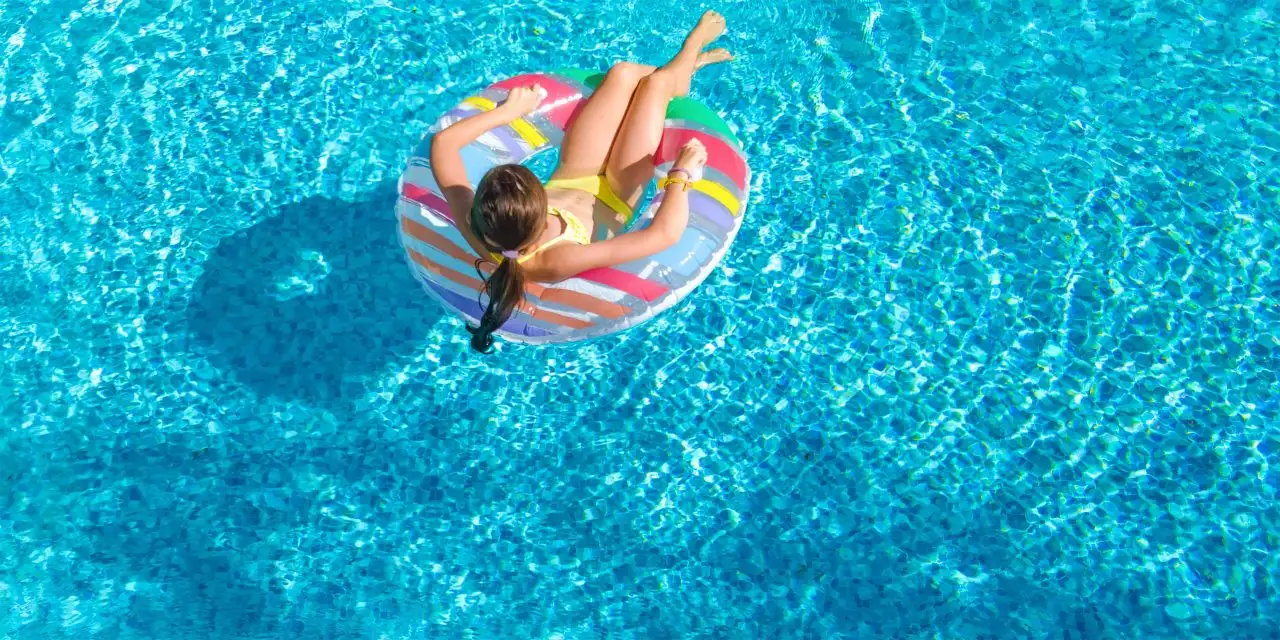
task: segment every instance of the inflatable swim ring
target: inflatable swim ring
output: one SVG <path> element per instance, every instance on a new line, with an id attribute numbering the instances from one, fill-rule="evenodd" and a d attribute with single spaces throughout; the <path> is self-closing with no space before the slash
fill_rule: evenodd
<path id="1" fill-rule="evenodd" d="M 749 169 L 739 141 L 719 115 L 692 99 L 676 98 L 669 106 L 665 128 L 655 159 L 655 175 L 664 176 L 680 148 L 693 137 L 702 141 L 709 153 L 705 173 L 689 190 L 689 224 L 677 244 L 662 253 L 616 267 L 592 269 L 555 284 L 533 283 L 526 287 L 526 302 L 495 334 L 513 342 L 553 343 L 583 340 L 613 333 L 641 324 L 678 302 L 701 283 L 725 255 L 740 228 L 749 197 Z M 456 228 L 430 168 L 429 157 L 431 135 L 467 116 L 496 107 L 511 88 L 539 84 L 549 94 L 535 113 L 486 134 L 461 151 L 473 187 L 493 165 L 523 162 L 558 145 L 594 87 L 603 79 L 604 74 L 564 69 L 553 73 L 525 74 L 496 83 L 444 114 L 417 145 L 400 179 L 398 204 L 399 236 L 411 271 L 431 296 L 475 325 L 488 301 L 481 293 L 482 283 L 476 273 L 477 256 Z M 661 192 L 632 223 L 632 229 L 649 225 L 664 197 Z M 489 271 L 495 266 L 485 261 L 481 267 Z"/>

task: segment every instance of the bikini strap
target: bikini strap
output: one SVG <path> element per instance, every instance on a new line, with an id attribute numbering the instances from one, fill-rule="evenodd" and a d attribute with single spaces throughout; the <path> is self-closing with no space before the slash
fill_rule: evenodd
<path id="1" fill-rule="evenodd" d="M 580 220 L 575 216 L 558 208 L 551 208 L 550 212 L 560 218 L 565 225 L 565 233 L 557 237 L 566 237 L 570 240 L 578 244 L 590 244 L 591 240 L 586 228 Z"/>
<path id="2" fill-rule="evenodd" d="M 565 225 L 565 232 L 544 243 L 526 255 L 517 258 L 517 263 L 521 264 L 548 248 L 566 240 L 570 240 L 580 244 L 589 244 L 589 240 L 586 236 L 586 229 L 578 219 L 570 214 L 564 213 L 559 208 L 551 207 L 548 212 L 562 220 Z M 490 253 L 495 262 L 501 262 L 504 258 L 502 254 Z M 586 242 L 581 241 L 585 238 Z"/>

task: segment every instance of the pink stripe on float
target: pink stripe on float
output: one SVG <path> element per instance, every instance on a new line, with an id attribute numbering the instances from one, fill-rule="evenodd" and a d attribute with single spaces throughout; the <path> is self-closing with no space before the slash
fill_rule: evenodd
<path id="1" fill-rule="evenodd" d="M 613 268 L 596 268 L 580 273 L 576 277 L 607 286 L 622 291 L 647 302 L 653 302 L 668 292 L 667 288 L 630 273 Z"/>
<path id="2" fill-rule="evenodd" d="M 452 214 L 446 201 L 438 195 L 428 189 L 406 182 L 402 188 L 402 195 L 410 200 L 417 202 L 425 206 L 442 215 L 451 222 L 453 222 Z"/>
<path id="3" fill-rule="evenodd" d="M 585 103 L 584 96 L 575 88 L 551 76 L 540 74 L 523 74 L 492 85 L 490 89 L 510 90 L 517 87 L 539 85 L 547 91 L 546 105 L 556 105 L 552 107 L 543 107 L 537 112 L 545 116 L 561 131 L 565 131 Z"/>
<path id="4" fill-rule="evenodd" d="M 672 127 L 665 129 L 654 159 L 655 166 L 667 162 L 674 161 L 683 145 L 692 139 L 699 139 L 707 149 L 708 165 L 724 174 L 736 184 L 740 190 L 745 191 L 747 180 L 747 167 L 745 159 L 735 150 L 716 136 L 702 132 L 684 128 Z"/>

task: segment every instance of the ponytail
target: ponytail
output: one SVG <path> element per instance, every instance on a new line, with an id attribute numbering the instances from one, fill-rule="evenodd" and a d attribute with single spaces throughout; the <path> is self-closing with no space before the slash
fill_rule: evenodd
<path id="1" fill-rule="evenodd" d="M 494 342 L 493 333 L 501 327 L 524 300 L 525 275 L 522 267 L 513 259 L 503 259 L 485 282 L 483 290 L 490 298 L 477 327 L 468 326 L 467 330 L 471 335 L 470 345 L 475 351 L 487 354 L 492 352 Z M 479 272 L 480 261 L 476 262 L 476 267 Z"/>
<path id="2" fill-rule="evenodd" d="M 476 327 L 468 326 L 472 348 L 481 353 L 491 353 L 494 342 L 493 333 L 502 327 L 524 300 L 526 274 L 515 257 L 519 248 L 529 246 L 544 232 L 548 208 L 545 191 L 536 175 L 527 168 L 517 164 L 494 166 L 477 185 L 468 221 L 472 232 L 488 250 L 496 254 L 512 254 L 500 261 L 496 269 L 486 279 L 480 268 L 481 259 L 474 264 L 484 284 L 481 295 L 488 295 L 489 301 Z"/>

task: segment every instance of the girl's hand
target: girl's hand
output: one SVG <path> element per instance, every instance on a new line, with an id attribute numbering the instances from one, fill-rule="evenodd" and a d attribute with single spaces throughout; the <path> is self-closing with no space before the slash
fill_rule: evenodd
<path id="1" fill-rule="evenodd" d="M 546 91 L 537 84 L 530 87 L 518 87 L 511 90 L 502 107 L 509 111 L 513 118 L 523 117 L 535 112 L 546 95 Z"/>
<path id="2" fill-rule="evenodd" d="M 695 138 L 686 143 L 679 151 L 677 158 L 673 165 L 673 169 L 681 169 L 689 172 L 690 176 L 700 176 L 707 160 L 707 151 L 702 142 Z"/>

